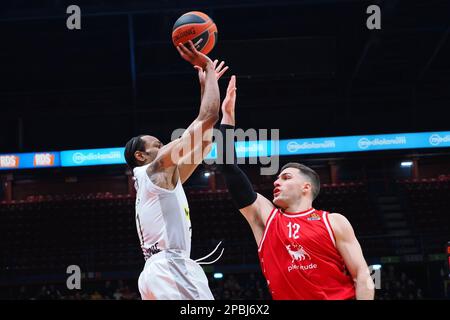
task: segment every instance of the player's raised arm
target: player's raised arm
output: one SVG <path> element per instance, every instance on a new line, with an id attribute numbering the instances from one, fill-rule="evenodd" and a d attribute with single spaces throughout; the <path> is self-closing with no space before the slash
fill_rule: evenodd
<path id="1" fill-rule="evenodd" d="M 210 152 L 211 146 L 211 141 L 212 137 L 210 133 L 205 132 L 205 138 L 202 144 L 197 144 L 196 148 L 179 164 L 179 169 L 180 177 L 183 184 L 191 175 L 195 170 L 200 163 L 199 163 L 200 158 L 194 159 L 195 155 L 199 155 L 201 154 L 205 156 Z M 198 66 L 193 66 L 198 72 L 199 81 L 201 89 L 201 99 L 203 99 L 205 89 L 206 77 L 206 72 L 202 68 Z M 227 71 L 229 67 L 224 65 L 223 61 L 218 64 L 218 60 L 213 61 L 213 66 L 215 70 L 217 80 L 219 80 L 223 74 Z M 195 120 L 186 131 L 190 132 L 197 123 Z M 200 160 L 204 160 L 202 156 Z M 207 127 L 207 130 L 212 128 Z"/>
<path id="2" fill-rule="evenodd" d="M 274 206 L 269 200 L 254 191 L 251 183 L 246 175 L 237 165 L 237 161 L 234 146 L 235 109 L 236 95 L 236 78 L 232 75 L 227 90 L 227 94 L 222 104 L 222 118 L 220 128 L 224 142 L 222 150 L 222 156 L 218 158 L 223 160 L 223 164 L 218 164 L 218 168 L 224 176 L 227 187 L 235 204 L 247 220 L 251 227 L 256 240 L 259 244 L 263 235 L 265 224 Z M 232 140 L 227 138 L 233 137 Z"/>
<path id="3" fill-rule="evenodd" d="M 197 50 L 191 41 L 189 41 L 189 48 L 187 48 L 181 43 L 177 46 L 177 50 L 184 59 L 194 65 L 194 66 L 198 71 L 200 67 L 204 71 L 204 75 L 200 80 L 203 91 L 199 113 L 195 121 L 213 121 L 213 125 L 218 121 L 220 106 L 220 95 L 215 68 L 216 64 L 211 61 L 207 56 Z"/>
<path id="4" fill-rule="evenodd" d="M 208 150 L 212 140 L 212 129 L 219 117 L 220 101 L 220 94 L 213 62 L 207 56 L 196 50 L 192 42 L 190 40 L 188 49 L 182 44 L 177 45 L 177 50 L 184 59 L 192 64 L 201 68 L 205 71 L 204 86 L 204 91 L 198 115 L 181 137 L 173 141 L 162 148 L 155 159 L 150 165 L 148 169 L 149 175 L 156 172 L 160 172 L 172 167 L 178 166 L 182 182 L 186 180 L 188 176 L 194 170 L 184 170 L 183 166 L 187 165 L 191 169 L 201 163 Z"/>

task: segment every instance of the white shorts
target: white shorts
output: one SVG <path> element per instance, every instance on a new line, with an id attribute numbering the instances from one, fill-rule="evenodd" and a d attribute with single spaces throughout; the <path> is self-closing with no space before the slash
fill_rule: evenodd
<path id="1" fill-rule="evenodd" d="M 203 270 L 200 265 L 190 258 L 180 250 L 164 250 L 149 258 L 146 262 L 144 268 L 139 277 L 138 285 L 142 300 L 213 300 L 214 298 L 208 286 L 208 280 Z"/>

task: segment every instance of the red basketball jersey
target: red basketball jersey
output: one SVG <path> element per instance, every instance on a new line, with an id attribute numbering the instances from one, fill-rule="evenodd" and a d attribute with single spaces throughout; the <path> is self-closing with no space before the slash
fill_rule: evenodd
<path id="1" fill-rule="evenodd" d="M 346 270 L 345 264 L 335 245 L 335 238 L 328 219 L 328 212 L 323 211 L 312 208 L 304 212 L 292 213 L 284 212 L 275 208 L 269 216 L 258 250 L 261 266 L 274 300 L 294 300 L 298 299 L 319 300 L 325 299 L 336 300 L 351 299 L 355 298 L 355 289 L 353 280 Z"/>

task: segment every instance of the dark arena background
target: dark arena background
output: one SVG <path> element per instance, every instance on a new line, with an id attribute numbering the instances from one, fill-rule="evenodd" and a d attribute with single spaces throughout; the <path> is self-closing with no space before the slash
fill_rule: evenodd
<path id="1" fill-rule="evenodd" d="M 375 0 L 371 1 L 331 0 L 278 1 L 260 0 L 174 1 L 1 0 L 0 7 L 1 60 L 0 113 L 0 299 L 140 300 L 137 281 L 144 264 L 135 223 L 135 195 L 132 177 L 123 160 L 107 164 L 91 161 L 88 154 L 116 154 L 102 148 L 123 148 L 130 137 L 143 133 L 154 135 L 168 144 L 173 130 L 187 127 L 197 114 L 200 99 L 197 73 L 179 56 L 171 41 L 172 24 L 185 12 L 196 10 L 207 13 L 218 26 L 218 42 L 209 57 L 224 60 L 230 69 L 219 82 L 222 99 L 231 74 L 237 75 L 236 126 L 245 129 L 279 129 L 280 139 L 288 143 L 287 151 L 280 157 L 280 166 L 291 161 L 304 163 L 319 172 L 323 188 L 313 207 L 344 214 L 353 225 L 367 261 L 382 279 L 374 298 L 380 300 L 450 299 L 450 285 L 447 244 L 450 238 L 450 0 Z M 258 260 L 256 243 L 247 222 L 234 206 L 223 181 L 214 165 L 201 165 L 185 185 L 192 225 L 192 258 L 204 256 L 222 239 L 225 250 L 222 259 L 204 268 L 216 300 L 271 300 Z M 260 164 L 241 165 L 258 191 L 271 199 L 275 176 L 260 176 Z M 81 29 L 69 30 L 66 24 L 70 4 L 81 8 Z M 377 5 L 381 10 L 381 29 L 368 29 L 369 5 Z M 68 290 L 69 266 L 78 266 L 81 272 L 81 289 Z M 353 147 L 338 149 L 341 138 L 358 141 Z"/>

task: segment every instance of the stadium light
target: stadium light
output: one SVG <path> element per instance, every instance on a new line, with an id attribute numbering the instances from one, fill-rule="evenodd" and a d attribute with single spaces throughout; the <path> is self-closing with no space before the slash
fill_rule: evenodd
<path id="1" fill-rule="evenodd" d="M 223 277 L 223 273 L 214 273 L 213 277 L 215 278 L 213 279 L 222 279 Z"/>
<path id="2" fill-rule="evenodd" d="M 372 269 L 375 270 L 380 270 L 382 266 L 379 264 L 374 264 L 376 265 L 372 265 Z"/>
<path id="3" fill-rule="evenodd" d="M 401 163 L 401 167 L 410 167 L 414 164 L 413 163 L 412 161 L 404 161 L 402 162 Z"/>

